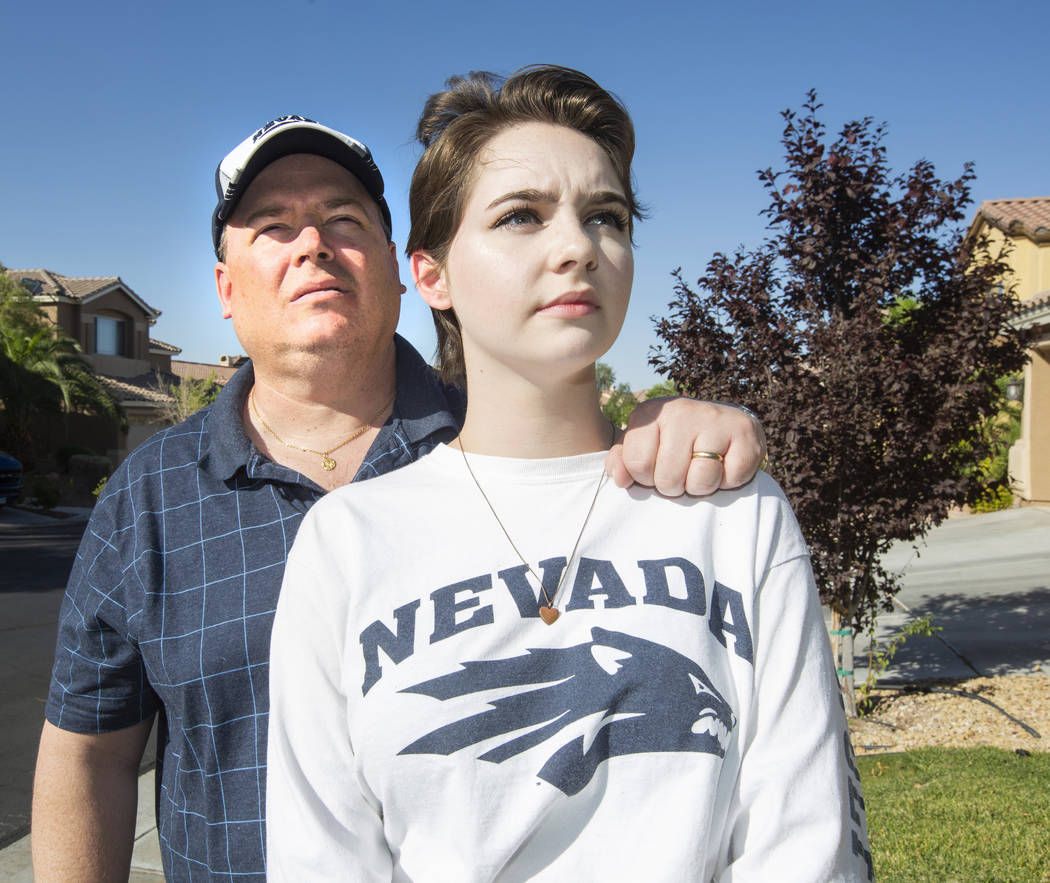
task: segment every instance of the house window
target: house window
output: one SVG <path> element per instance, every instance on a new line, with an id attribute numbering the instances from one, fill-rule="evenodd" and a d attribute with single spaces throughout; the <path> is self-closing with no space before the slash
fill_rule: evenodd
<path id="1" fill-rule="evenodd" d="M 126 355 L 125 338 L 125 324 L 124 320 L 103 316 L 95 316 L 95 350 L 98 354 L 122 356 Z"/>

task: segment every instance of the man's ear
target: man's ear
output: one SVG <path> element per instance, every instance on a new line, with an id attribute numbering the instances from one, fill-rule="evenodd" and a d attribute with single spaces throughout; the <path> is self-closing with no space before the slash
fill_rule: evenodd
<path id="1" fill-rule="evenodd" d="M 392 267 L 392 271 L 397 282 L 401 294 L 404 294 L 407 290 L 406 286 L 400 281 L 400 268 L 398 260 L 398 252 L 396 244 L 390 240 L 389 247 Z"/>
<path id="2" fill-rule="evenodd" d="M 438 263 L 427 251 L 415 251 L 410 257 L 410 266 L 414 282 L 423 300 L 432 308 L 436 310 L 446 310 L 452 308 L 452 302 L 448 292 L 445 273 Z"/>
<path id="3" fill-rule="evenodd" d="M 222 308 L 222 318 L 227 319 L 232 318 L 232 284 L 229 272 L 227 266 L 222 262 L 218 262 L 215 266 L 215 277 L 217 294 Z"/>

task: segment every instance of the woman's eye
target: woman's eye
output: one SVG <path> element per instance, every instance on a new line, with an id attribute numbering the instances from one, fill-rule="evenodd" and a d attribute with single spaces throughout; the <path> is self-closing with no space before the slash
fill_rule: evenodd
<path id="1" fill-rule="evenodd" d="M 530 209 L 521 208 L 508 211 L 496 221 L 495 227 L 523 227 L 538 222 L 538 217 L 536 213 Z"/>
<path id="2" fill-rule="evenodd" d="M 590 222 L 602 226 L 610 226 L 618 230 L 624 230 L 627 226 L 627 218 L 625 213 L 613 210 L 603 210 L 595 213 L 589 218 Z"/>

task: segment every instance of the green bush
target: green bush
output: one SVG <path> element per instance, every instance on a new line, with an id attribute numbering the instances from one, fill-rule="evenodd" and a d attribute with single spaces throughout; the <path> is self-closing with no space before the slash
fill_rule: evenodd
<path id="1" fill-rule="evenodd" d="M 25 477 L 25 485 L 28 490 L 27 497 L 31 499 L 35 505 L 46 510 L 54 509 L 62 500 L 62 490 L 59 481 L 53 476 L 41 473 L 32 473 Z"/>
<path id="2" fill-rule="evenodd" d="M 994 488 L 990 488 L 970 507 L 972 512 L 977 514 L 1002 510 L 1012 508 L 1014 501 L 1013 493 L 1006 487 L 1001 486 Z"/>

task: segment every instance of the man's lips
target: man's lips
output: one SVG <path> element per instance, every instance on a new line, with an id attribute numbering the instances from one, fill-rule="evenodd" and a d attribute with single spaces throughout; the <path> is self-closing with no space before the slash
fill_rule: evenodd
<path id="1" fill-rule="evenodd" d="M 321 282 L 313 283 L 300 287 L 294 294 L 292 298 L 293 302 L 307 296 L 319 293 L 329 293 L 346 294 L 347 288 L 337 280 L 327 280 Z"/>

